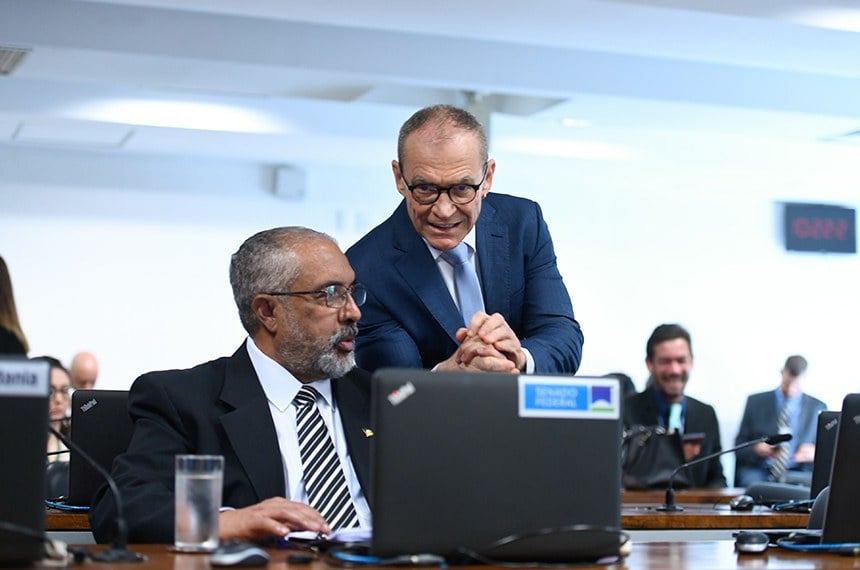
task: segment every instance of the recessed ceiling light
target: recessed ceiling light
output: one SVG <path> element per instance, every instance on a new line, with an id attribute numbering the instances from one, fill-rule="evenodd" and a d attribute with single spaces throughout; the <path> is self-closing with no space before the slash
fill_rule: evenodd
<path id="1" fill-rule="evenodd" d="M 567 117 L 562 119 L 561 124 L 566 127 L 575 128 L 583 128 L 591 126 L 591 121 L 584 119 L 580 119 L 571 117 Z"/>
<path id="2" fill-rule="evenodd" d="M 179 101 L 122 99 L 116 100 L 96 101 L 77 106 L 69 111 L 70 115 L 79 119 L 147 126 L 199 130 L 267 134 L 282 133 L 291 130 L 279 119 L 267 114 L 235 106 L 213 103 Z"/>

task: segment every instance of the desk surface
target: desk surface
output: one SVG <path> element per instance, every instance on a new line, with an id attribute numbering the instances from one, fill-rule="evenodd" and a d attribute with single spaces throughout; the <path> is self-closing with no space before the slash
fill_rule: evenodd
<path id="1" fill-rule="evenodd" d="M 841 556 L 833 554 L 814 554 L 794 552 L 772 547 L 764 554 L 735 554 L 732 541 L 702 541 L 698 542 L 657 542 L 642 544 L 634 544 L 632 554 L 622 563 L 605 566 L 588 566 L 579 568 L 626 570 L 648 570 L 657 568 L 673 570 L 691 568 L 698 570 L 722 570 L 736 568 L 766 568 L 770 570 L 813 568 L 826 570 L 856 568 L 860 565 L 860 558 Z M 105 570 L 124 568 L 133 568 L 143 570 L 210 570 L 209 556 L 204 554 L 182 554 L 169 552 L 165 545 L 132 545 L 130 550 L 147 555 L 148 559 L 140 564 L 120 566 L 88 561 L 74 567 L 78 570 Z M 283 564 L 290 551 L 282 550 L 270 550 L 272 559 L 267 568 L 271 570 L 289 568 L 289 564 Z M 308 565 L 294 566 L 296 570 L 327 570 L 334 568 L 318 560 Z M 461 567 L 461 568 L 490 570 L 492 566 Z"/>
<path id="2" fill-rule="evenodd" d="M 719 505 L 728 504 L 731 498 L 744 494 L 744 489 L 740 488 L 693 488 L 687 489 L 675 490 L 675 502 L 681 504 L 696 503 Z M 622 503 L 627 504 L 653 503 L 662 504 L 665 500 L 665 490 L 632 490 L 624 489 L 622 493 Z"/>
<path id="3" fill-rule="evenodd" d="M 743 512 L 730 510 L 724 506 L 715 507 L 708 505 L 691 503 L 683 505 L 684 512 L 662 512 L 655 510 L 662 502 L 646 504 L 625 504 L 622 509 L 621 518 L 621 527 L 627 530 L 754 529 L 780 529 L 805 528 L 809 515 L 798 513 L 774 512 L 764 507 L 757 507 L 752 511 Z M 90 531 L 89 523 L 86 513 L 62 511 L 48 509 L 46 529 L 50 531 Z"/>

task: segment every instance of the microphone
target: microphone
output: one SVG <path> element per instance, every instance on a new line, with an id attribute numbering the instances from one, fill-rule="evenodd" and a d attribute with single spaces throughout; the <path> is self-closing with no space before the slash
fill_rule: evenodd
<path id="1" fill-rule="evenodd" d="M 770 445 L 777 445 L 791 440 L 793 435 L 786 433 L 767 435 L 741 444 L 734 447 L 694 459 L 675 468 L 670 475 L 665 497 L 665 503 L 656 509 L 659 511 L 674 512 L 683 511 L 683 508 L 675 505 L 675 492 L 673 488 L 673 482 L 674 476 L 682 470 L 693 465 L 707 461 L 724 454 L 733 452 L 761 443 L 766 443 Z"/>
<path id="2" fill-rule="evenodd" d="M 133 552 L 127 548 L 127 525 L 124 518 L 121 497 L 116 483 L 110 473 L 91 457 L 82 448 L 52 427 L 48 426 L 49 431 L 61 441 L 67 447 L 78 454 L 100 474 L 104 477 L 113 495 L 116 507 L 116 530 L 110 548 L 102 552 L 90 553 L 89 557 L 94 561 L 120 563 L 145 561 L 146 557 L 138 553 Z"/>

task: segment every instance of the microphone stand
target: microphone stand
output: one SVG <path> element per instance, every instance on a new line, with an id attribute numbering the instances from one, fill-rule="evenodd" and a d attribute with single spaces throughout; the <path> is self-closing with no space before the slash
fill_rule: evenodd
<path id="1" fill-rule="evenodd" d="M 139 562 L 145 561 L 146 557 L 138 553 L 133 552 L 127 548 L 127 525 L 124 518 L 121 497 L 116 483 L 110 473 L 106 470 L 79 446 L 49 425 L 48 430 L 59 439 L 70 449 L 78 454 L 100 474 L 104 477 L 114 497 L 116 508 L 116 531 L 109 549 L 98 553 L 90 553 L 89 556 L 93 561 L 120 563 Z"/>
<path id="2" fill-rule="evenodd" d="M 767 443 L 771 445 L 777 445 L 783 442 L 788 441 L 792 438 L 791 434 L 776 434 L 763 436 L 754 440 L 743 443 L 737 446 L 698 458 L 683 464 L 674 469 L 670 475 L 667 488 L 665 494 L 665 503 L 655 510 L 665 512 L 679 512 L 685 510 L 675 503 L 675 491 L 673 487 L 673 478 L 683 469 L 713 459 L 724 454 L 734 452 L 761 443 Z"/>

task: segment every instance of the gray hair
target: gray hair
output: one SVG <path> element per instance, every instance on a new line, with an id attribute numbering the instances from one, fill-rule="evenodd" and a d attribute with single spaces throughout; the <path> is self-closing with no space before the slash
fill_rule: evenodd
<path id="1" fill-rule="evenodd" d="M 439 141 L 451 137 L 450 127 L 474 133 L 478 138 L 482 157 L 482 162 L 486 162 L 488 158 L 488 144 L 486 132 L 479 120 L 472 114 L 465 110 L 450 105 L 440 104 L 421 109 L 412 115 L 403 125 L 400 130 L 398 140 L 398 162 L 403 165 L 403 150 L 407 139 L 410 135 L 428 125 L 435 127 L 434 138 Z"/>
<path id="2" fill-rule="evenodd" d="M 259 232 L 247 239 L 231 257 L 230 278 L 234 298 L 243 327 L 251 335 L 255 334 L 259 328 L 260 324 L 252 308 L 252 301 L 258 294 L 271 291 L 287 291 L 301 273 L 301 266 L 295 250 L 300 246 L 309 242 L 321 239 L 337 243 L 330 235 L 307 228 L 294 226 L 275 228 Z"/>

